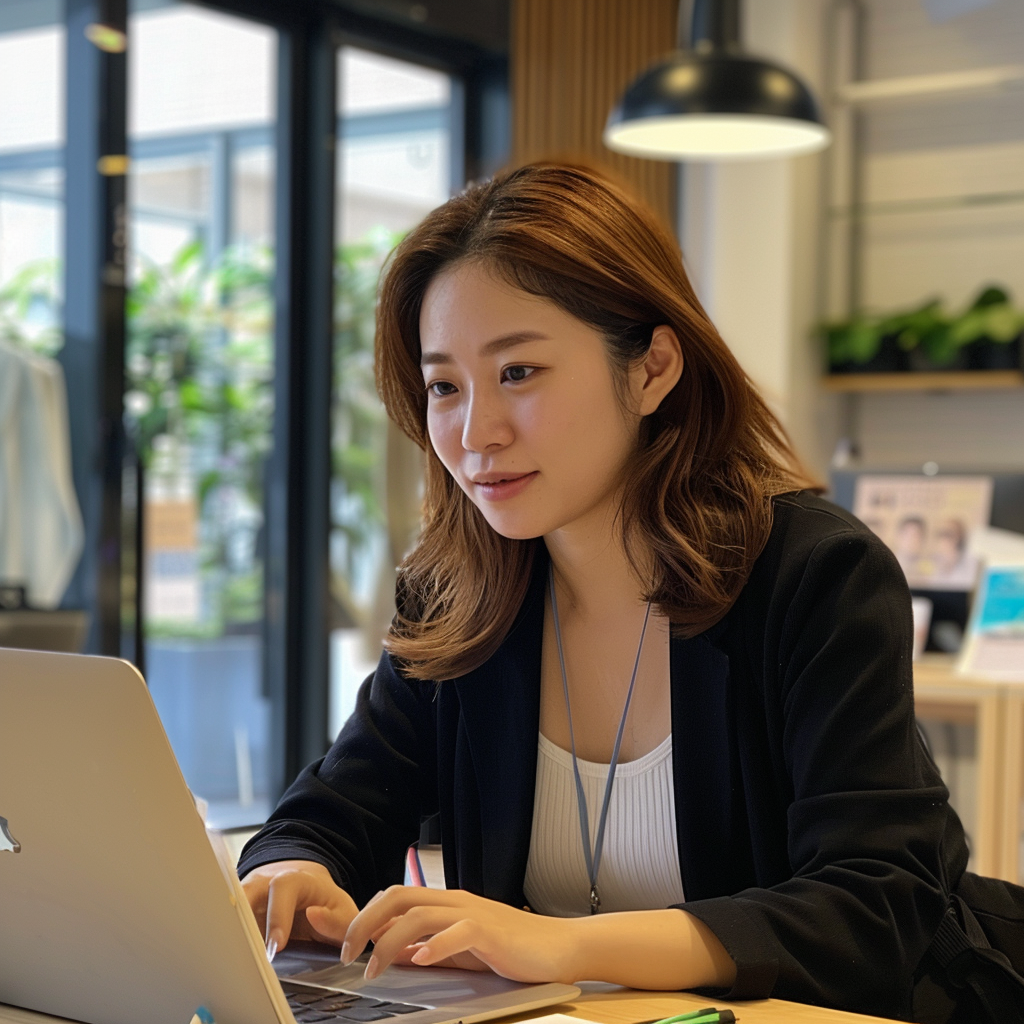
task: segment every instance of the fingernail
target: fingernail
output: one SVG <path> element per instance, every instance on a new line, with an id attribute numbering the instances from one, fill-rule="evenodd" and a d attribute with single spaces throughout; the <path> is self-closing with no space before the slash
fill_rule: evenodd
<path id="1" fill-rule="evenodd" d="M 368 960 L 364 973 L 364 978 L 367 980 L 371 980 L 377 976 L 379 972 L 379 961 L 374 953 Z"/>
<path id="2" fill-rule="evenodd" d="M 422 964 L 430 959 L 430 951 L 428 947 L 424 945 L 419 948 L 411 957 L 412 962 L 419 964 Z"/>
<path id="3" fill-rule="evenodd" d="M 351 964 L 355 958 L 352 954 L 351 943 L 345 941 L 342 946 L 340 956 L 341 962 L 345 967 Z"/>
<path id="4" fill-rule="evenodd" d="M 272 937 L 267 940 L 266 952 L 268 960 L 271 964 L 274 960 L 278 951 L 278 941 Z"/>

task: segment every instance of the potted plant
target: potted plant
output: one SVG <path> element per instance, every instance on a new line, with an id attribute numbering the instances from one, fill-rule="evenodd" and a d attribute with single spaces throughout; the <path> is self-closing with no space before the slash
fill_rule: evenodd
<path id="1" fill-rule="evenodd" d="M 1024 322 L 1024 312 L 1015 308 L 1005 289 L 988 285 L 961 313 L 951 316 L 945 313 L 940 300 L 932 299 L 918 307 L 877 316 L 858 314 L 846 321 L 826 323 L 822 327 L 830 373 L 928 372 L 966 370 L 1015 369 L 1022 367 Z"/>
<path id="2" fill-rule="evenodd" d="M 905 369 L 904 356 L 891 337 L 884 337 L 872 320 L 862 316 L 857 316 L 847 321 L 824 324 L 822 330 L 826 345 L 829 371 L 833 373 L 867 373 L 894 372 Z"/>
<path id="3" fill-rule="evenodd" d="M 986 287 L 977 297 L 950 325 L 950 335 L 966 354 L 967 367 L 971 369 L 1017 369 L 1022 367 L 1022 336 L 1024 332 L 1024 313 L 1014 308 L 1006 291 L 997 287 Z"/>

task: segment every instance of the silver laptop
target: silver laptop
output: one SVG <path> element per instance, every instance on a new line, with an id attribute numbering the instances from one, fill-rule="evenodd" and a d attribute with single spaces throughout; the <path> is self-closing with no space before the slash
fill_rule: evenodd
<path id="1" fill-rule="evenodd" d="M 360 964 L 340 967 L 337 951 L 314 947 L 283 951 L 274 967 L 268 963 L 260 934 L 228 857 L 209 837 L 177 765 L 142 676 L 126 662 L 106 658 L 0 649 L 0 1003 L 96 1024 L 188 1024 L 201 1006 L 219 1024 L 290 1024 L 294 1021 L 351 1024 L 400 1019 L 406 1024 L 469 1023 L 575 999 L 580 990 L 563 984 L 521 985 L 488 973 L 395 966 L 367 985 Z"/>

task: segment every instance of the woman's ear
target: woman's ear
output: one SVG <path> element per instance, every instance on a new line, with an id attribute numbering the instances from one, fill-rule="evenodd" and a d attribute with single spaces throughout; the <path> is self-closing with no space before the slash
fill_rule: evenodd
<path id="1" fill-rule="evenodd" d="M 647 416 L 658 408 L 665 397 L 677 383 L 682 373 L 684 360 L 678 336 L 672 328 L 662 324 L 654 329 L 650 346 L 641 367 L 641 385 L 639 413 Z"/>

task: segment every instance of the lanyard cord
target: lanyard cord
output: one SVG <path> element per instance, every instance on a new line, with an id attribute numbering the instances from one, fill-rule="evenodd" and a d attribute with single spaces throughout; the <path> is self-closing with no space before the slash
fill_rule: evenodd
<path id="1" fill-rule="evenodd" d="M 553 565 L 549 565 L 549 587 L 555 633 L 568 721 L 582 843 L 590 884 L 590 914 L 596 914 L 600 906 L 597 881 L 603 847 L 604 836 L 616 768 L 625 724 L 635 684 L 651 607 L 648 602 L 633 669 L 612 753 L 593 851 L 591 847 L 588 811 L 577 759 L 567 679 L 556 598 Z"/>

